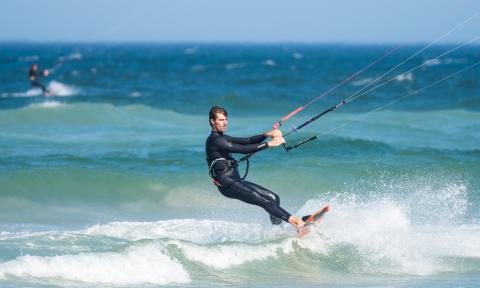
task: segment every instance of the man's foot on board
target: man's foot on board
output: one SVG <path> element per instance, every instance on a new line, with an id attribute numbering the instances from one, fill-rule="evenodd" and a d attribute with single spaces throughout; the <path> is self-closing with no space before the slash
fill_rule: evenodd
<path id="1" fill-rule="evenodd" d="M 310 228 L 308 226 L 306 222 L 302 221 L 304 223 L 298 226 L 297 227 L 297 232 L 298 236 L 302 237 L 309 233 L 310 232 Z"/>

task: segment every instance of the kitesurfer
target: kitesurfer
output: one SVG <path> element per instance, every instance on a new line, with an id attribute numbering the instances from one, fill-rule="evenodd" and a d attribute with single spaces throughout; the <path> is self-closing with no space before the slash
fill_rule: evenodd
<path id="1" fill-rule="evenodd" d="M 273 192 L 254 183 L 242 179 L 239 174 L 236 160 L 232 157 L 231 153 L 251 154 L 269 148 L 276 147 L 285 143 L 281 130 L 276 129 L 254 136 L 246 138 L 231 137 L 225 134 L 228 121 L 227 116 L 227 112 L 223 107 L 215 106 L 210 109 L 209 116 L 209 122 L 212 129 L 210 136 L 206 139 L 206 158 L 209 168 L 210 175 L 221 194 L 229 198 L 237 199 L 247 203 L 259 206 L 266 210 L 269 213 L 272 224 L 277 225 L 281 224 L 282 220 L 291 224 L 299 230 L 305 225 L 304 221 L 292 215 L 280 206 L 280 197 Z M 265 142 L 266 138 L 271 138 L 270 141 Z"/>
<path id="2" fill-rule="evenodd" d="M 29 72 L 29 78 L 31 86 L 40 88 L 43 94 L 47 96 L 50 95 L 50 91 L 43 85 L 39 79 L 41 77 L 46 77 L 50 74 L 48 70 L 39 71 L 38 66 L 37 64 L 33 64 L 30 69 Z"/>

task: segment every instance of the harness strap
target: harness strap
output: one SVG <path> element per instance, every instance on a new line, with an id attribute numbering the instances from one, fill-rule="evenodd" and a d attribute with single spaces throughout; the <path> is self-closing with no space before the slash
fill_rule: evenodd
<path id="1" fill-rule="evenodd" d="M 239 161 L 238 161 L 234 160 L 229 160 L 225 158 L 218 158 L 214 160 L 213 160 L 210 165 L 209 168 L 209 174 L 212 179 L 214 185 L 221 187 L 223 186 L 216 180 L 213 174 L 213 169 L 216 163 L 220 161 L 226 161 L 229 163 L 230 167 L 236 166 Z M 245 175 L 240 179 L 243 180 L 247 177 L 249 170 L 249 161 L 248 156 L 247 158 L 242 158 L 240 161 L 245 161 L 245 159 L 247 163 L 246 166 Z M 232 166 L 232 162 L 234 163 Z"/>
<path id="2" fill-rule="evenodd" d="M 216 180 L 212 178 L 212 181 L 215 186 L 221 187 L 224 185 L 222 185 Z"/>
<path id="3" fill-rule="evenodd" d="M 247 177 L 249 170 L 249 160 L 250 159 L 246 158 L 246 164 L 247 162 L 246 167 L 245 173 L 244 176 L 240 179 L 243 180 Z"/>
<path id="4" fill-rule="evenodd" d="M 225 160 L 226 161 L 228 160 L 225 158 L 216 158 L 218 159 L 214 159 L 211 163 L 209 167 L 209 173 L 210 177 L 214 178 L 213 175 L 212 170 L 214 166 L 217 162 Z"/>

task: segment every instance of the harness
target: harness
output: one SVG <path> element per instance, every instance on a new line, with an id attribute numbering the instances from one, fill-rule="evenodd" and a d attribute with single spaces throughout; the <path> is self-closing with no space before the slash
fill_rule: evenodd
<path id="1" fill-rule="evenodd" d="M 209 174 L 212 179 L 214 185 L 221 187 L 222 185 L 215 179 L 219 176 L 215 171 L 215 166 L 219 163 L 225 162 L 226 163 L 226 167 L 224 168 L 222 172 L 226 172 L 229 169 L 238 167 L 238 163 L 243 161 L 246 160 L 247 164 L 244 176 L 240 178 L 243 180 L 247 177 L 249 168 L 249 162 L 248 158 L 243 159 L 245 158 L 240 159 L 240 161 L 227 159 L 225 158 L 217 158 L 212 161 L 209 167 Z"/>

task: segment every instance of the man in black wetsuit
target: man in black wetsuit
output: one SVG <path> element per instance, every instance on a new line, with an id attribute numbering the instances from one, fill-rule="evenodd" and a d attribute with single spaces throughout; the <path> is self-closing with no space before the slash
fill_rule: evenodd
<path id="1" fill-rule="evenodd" d="M 219 190 L 224 196 L 240 200 L 244 202 L 262 207 L 269 213 L 272 224 L 277 225 L 281 224 L 282 220 L 291 224 L 299 230 L 305 225 L 305 222 L 289 213 L 280 206 L 280 199 L 277 194 L 254 183 L 243 180 L 239 175 L 236 162 L 230 153 L 251 154 L 272 147 L 276 147 L 286 142 L 280 130 L 272 130 L 262 134 L 246 138 L 239 138 L 229 136 L 223 133 L 227 130 L 227 111 L 219 106 L 213 106 L 209 113 L 209 121 L 212 128 L 212 132 L 206 141 L 206 158 L 209 168 L 210 174 Z M 269 142 L 264 142 L 267 138 L 273 138 Z"/>
<path id="2" fill-rule="evenodd" d="M 37 64 L 33 64 L 30 69 L 29 72 L 29 78 L 31 86 L 35 87 L 39 87 L 42 91 L 43 94 L 48 96 L 50 93 L 42 83 L 40 82 L 39 77 L 46 77 L 50 74 L 48 70 L 39 71 Z"/>

